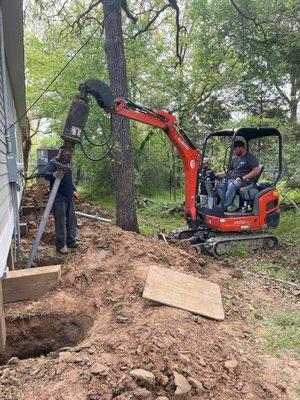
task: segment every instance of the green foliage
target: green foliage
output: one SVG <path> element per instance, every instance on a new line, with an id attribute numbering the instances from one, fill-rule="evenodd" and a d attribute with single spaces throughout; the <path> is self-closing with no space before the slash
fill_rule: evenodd
<path id="1" fill-rule="evenodd" d="M 295 110 L 299 101 L 299 34 L 296 1 L 272 2 L 265 0 L 239 0 L 240 13 L 226 0 L 180 0 L 180 33 L 179 42 L 182 59 L 178 62 L 175 40 L 177 29 L 173 10 L 170 6 L 159 17 L 149 30 L 137 35 L 153 17 L 153 10 L 162 8 L 161 2 L 150 0 L 143 2 L 129 0 L 128 5 L 130 11 L 138 16 L 137 24 L 133 23 L 123 14 L 123 24 L 130 96 L 131 100 L 153 107 L 171 109 L 189 136 L 201 147 L 206 132 L 220 128 L 242 125 L 278 127 L 283 134 L 284 142 L 284 176 L 287 186 L 299 187 L 298 139 L 300 130 L 295 118 Z M 63 66 L 99 25 L 103 19 L 102 4 L 85 14 L 91 3 L 87 0 L 70 0 L 61 7 L 59 2 L 53 3 L 42 0 L 30 4 L 26 11 L 25 44 L 27 88 L 27 105 L 31 104 Z M 33 129 L 41 119 L 41 132 L 34 137 L 33 152 L 40 146 L 57 145 L 70 104 L 77 92 L 78 84 L 93 77 L 108 81 L 103 35 L 100 27 L 92 38 L 58 78 L 47 93 L 30 113 L 31 125 Z M 164 133 L 142 124 L 131 123 L 135 165 L 136 190 L 147 195 L 154 195 L 171 190 L 181 192 L 183 181 L 181 162 L 170 145 Z M 101 193 L 114 193 L 114 165 L 111 155 L 99 162 L 89 161 L 78 147 L 74 160 L 77 177 L 83 185 L 90 184 L 99 188 Z M 91 110 L 86 133 L 96 142 L 103 143 L 110 135 L 109 116 L 91 100 Z M 275 143 L 260 143 L 254 148 L 270 170 L 275 166 Z M 215 167 L 222 169 L 225 152 L 224 141 L 218 140 L 210 150 Z M 84 139 L 84 148 L 96 158 L 107 151 L 107 147 L 95 149 Z"/>
<path id="2" fill-rule="evenodd" d="M 274 233 L 278 235 L 280 239 L 284 240 L 284 241 L 298 245 L 300 244 L 300 212 L 285 212 L 281 214 L 281 218 L 279 226 L 274 230 Z"/>

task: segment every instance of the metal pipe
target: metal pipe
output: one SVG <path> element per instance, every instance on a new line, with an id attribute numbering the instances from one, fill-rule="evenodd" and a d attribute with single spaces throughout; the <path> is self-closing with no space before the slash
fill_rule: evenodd
<path id="1" fill-rule="evenodd" d="M 63 174 L 58 174 L 54 182 L 48 201 L 42 218 L 39 227 L 35 240 L 32 246 L 29 258 L 26 265 L 26 268 L 31 268 L 40 242 L 42 236 L 50 213 L 57 193 L 60 184 L 63 177 L 64 171 Z"/>
<path id="2" fill-rule="evenodd" d="M 100 217 L 96 216 L 98 215 L 93 215 L 87 214 L 80 212 L 76 211 L 75 213 L 76 215 L 84 217 L 93 219 L 104 222 L 111 223 L 112 225 L 113 221 L 112 219 L 108 219 Z"/>

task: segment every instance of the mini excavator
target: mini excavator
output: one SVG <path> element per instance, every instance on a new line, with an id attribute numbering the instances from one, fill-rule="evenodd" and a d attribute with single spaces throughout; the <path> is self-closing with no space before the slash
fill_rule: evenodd
<path id="1" fill-rule="evenodd" d="M 100 80 L 93 79 L 86 81 L 79 86 L 79 92 L 76 98 L 72 103 L 63 132 L 61 136 L 64 141 L 65 158 L 60 166 L 63 171 L 71 160 L 74 146 L 81 143 L 89 113 L 89 96 L 93 96 L 96 100 L 98 105 L 107 112 L 125 118 L 131 119 L 161 129 L 177 149 L 182 160 L 184 169 L 185 216 L 187 223 L 187 228 L 175 230 L 172 235 L 173 238 L 186 240 L 203 252 L 213 255 L 219 255 L 230 252 L 236 245 L 244 245 L 253 249 L 276 249 L 278 245 L 277 237 L 265 231 L 266 228 L 278 226 L 279 220 L 279 194 L 276 184 L 281 176 L 282 166 L 282 140 L 280 132 L 273 128 L 247 128 L 228 129 L 210 133 L 206 138 L 201 152 L 178 124 L 174 115 L 166 109 L 152 109 L 133 102 L 125 98 L 114 97 L 109 86 Z M 224 199 L 218 198 L 217 189 L 218 182 L 212 187 L 203 174 L 203 161 L 209 141 L 212 137 L 226 137 L 231 139 L 231 146 L 225 168 L 226 173 L 225 182 L 227 184 L 229 169 L 233 155 L 233 144 L 237 137 L 243 139 L 248 149 L 250 141 L 271 136 L 277 137 L 279 161 L 278 172 L 272 183 L 260 184 L 258 181 L 263 170 L 263 166 L 255 183 L 239 189 L 238 198 L 245 206 L 243 212 L 229 213 L 224 210 Z M 200 186 L 207 185 L 207 190 L 209 201 L 203 204 L 200 200 Z"/>

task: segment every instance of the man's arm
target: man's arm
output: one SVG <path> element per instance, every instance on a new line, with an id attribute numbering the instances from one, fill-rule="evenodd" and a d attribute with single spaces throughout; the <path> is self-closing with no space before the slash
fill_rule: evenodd
<path id="1" fill-rule="evenodd" d="M 247 174 L 242 177 L 243 181 L 244 180 L 250 179 L 255 177 L 260 173 L 261 167 L 257 166 L 258 167 L 255 167 Z"/>
<path id="2" fill-rule="evenodd" d="M 55 165 L 51 162 L 50 162 L 47 167 L 43 174 L 43 177 L 47 180 L 51 182 L 54 182 L 55 178 L 54 174 L 55 174 L 56 171 L 57 173 L 57 169 Z"/>

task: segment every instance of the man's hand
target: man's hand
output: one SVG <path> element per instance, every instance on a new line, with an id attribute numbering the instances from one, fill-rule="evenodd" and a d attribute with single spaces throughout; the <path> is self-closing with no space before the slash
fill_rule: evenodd
<path id="1" fill-rule="evenodd" d="M 57 172 L 56 170 L 53 174 L 53 177 L 56 178 L 57 176 Z"/>
<path id="2" fill-rule="evenodd" d="M 216 178 L 221 179 L 226 177 L 226 174 L 223 170 L 222 172 L 219 172 L 215 173 Z"/>
<path id="3" fill-rule="evenodd" d="M 80 199 L 80 194 L 78 192 L 74 192 L 73 195 L 76 201 L 79 201 Z"/>
<path id="4" fill-rule="evenodd" d="M 234 180 L 234 184 L 237 185 L 239 185 L 242 181 L 243 180 L 242 177 L 238 177 Z"/>

